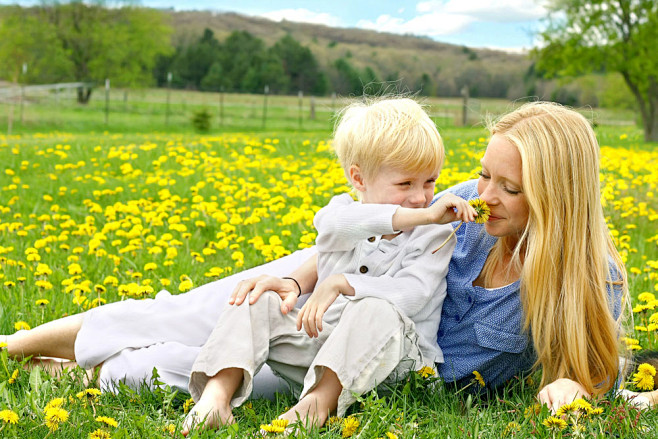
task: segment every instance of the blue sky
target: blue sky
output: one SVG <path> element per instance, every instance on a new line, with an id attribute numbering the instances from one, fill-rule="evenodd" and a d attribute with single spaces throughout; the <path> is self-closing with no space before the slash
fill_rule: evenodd
<path id="1" fill-rule="evenodd" d="M 363 28 L 386 32 L 421 35 L 439 41 L 473 47 L 484 47 L 516 50 L 527 49 L 533 46 L 536 32 L 544 28 L 541 19 L 547 15 L 543 5 L 547 0 L 427 0 L 423 1 L 357 0 L 286 0 L 282 1 L 232 0 L 142 0 L 137 2 L 143 6 L 184 10 L 211 10 L 223 12 L 229 11 L 277 20 L 284 18 L 288 20 L 326 24 L 330 26 Z M 17 3 L 23 5 L 39 4 L 39 0 L 8 1 L 0 0 L 0 4 Z"/>

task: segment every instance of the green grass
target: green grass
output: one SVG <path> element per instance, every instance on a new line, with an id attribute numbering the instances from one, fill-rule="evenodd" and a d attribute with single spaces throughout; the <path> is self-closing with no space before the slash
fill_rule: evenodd
<path id="1" fill-rule="evenodd" d="M 290 116 L 277 118 L 264 130 L 241 120 L 243 133 L 214 128 L 207 136 L 192 133 L 186 113 L 180 111 L 169 128 L 152 119 L 164 117 L 164 113 L 137 118 L 137 108 L 149 115 L 143 102 L 128 114 L 111 116 L 118 124 L 105 134 L 101 123 L 91 119 L 103 116 L 74 106 L 55 114 L 30 107 L 25 114 L 34 122 L 18 135 L 0 138 L 0 332 L 11 333 L 19 321 L 35 325 L 87 309 L 96 298 L 111 302 L 130 297 L 152 297 L 161 287 L 178 294 L 188 278 L 195 285 L 253 266 L 313 243 L 312 214 L 333 195 L 346 190 L 343 174 L 326 146 L 331 127 L 328 110 L 323 121 L 298 129 L 294 115 L 295 97 L 285 105 Z M 550 431 L 541 423 L 549 416 L 545 408 L 536 414 L 532 409 L 539 376 L 515 379 L 497 395 L 471 395 L 477 383 L 462 391 L 414 375 L 393 387 L 366 395 L 348 411 L 359 423 L 355 436 L 366 438 L 384 437 L 387 432 L 402 438 L 423 437 L 576 437 L 572 426 L 560 433 Z M 27 371 L 3 352 L 0 356 L 0 410 L 11 409 L 20 416 L 17 426 L 0 422 L 0 437 L 42 438 L 46 436 L 81 438 L 102 427 L 114 437 L 171 437 L 165 427 L 181 428 L 187 396 L 167 389 L 135 392 L 123 387 L 117 395 L 77 398 L 85 388 L 79 372 L 55 380 L 39 369 Z M 634 305 L 640 292 L 656 292 L 658 255 L 658 209 L 654 195 L 658 181 L 658 156 L 653 145 L 642 143 L 639 129 L 632 127 L 601 126 L 597 129 L 603 156 L 602 182 L 609 225 L 628 267 Z M 595 403 L 604 413 L 588 418 L 584 437 L 658 437 L 658 418 L 654 411 L 640 412 L 613 398 Z M 447 121 L 441 128 L 447 150 L 447 163 L 438 182 L 438 190 L 474 176 L 488 136 L 481 128 L 454 128 Z M 290 396 L 282 395 L 275 401 L 257 400 L 235 410 L 238 428 L 196 434 L 192 437 L 256 437 L 259 428 L 295 402 Z M 44 408 L 53 398 L 62 398 L 69 418 L 52 434 L 44 424 Z M 305 437 L 341 438 L 341 422 L 303 433 Z M 645 349 L 656 345 L 656 332 L 630 328 L 630 333 Z M 636 324 L 648 328 L 653 309 L 636 313 Z M 110 416 L 118 422 L 116 429 L 94 420 L 99 416 Z M 39 263 L 48 265 L 53 274 L 38 273 Z M 108 276 L 117 277 L 118 285 L 105 282 Z M 44 129 L 59 119 L 54 132 Z M 10 378 L 16 369 L 19 375 L 12 384 Z M 37 305 L 39 299 L 49 300 L 47 305 Z M 497 109 L 508 104 L 488 103 Z M 145 266 L 155 261 L 154 270 Z"/>

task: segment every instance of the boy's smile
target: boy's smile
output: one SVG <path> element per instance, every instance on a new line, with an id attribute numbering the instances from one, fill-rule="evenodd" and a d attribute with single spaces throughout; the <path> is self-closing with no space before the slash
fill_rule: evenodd
<path id="1" fill-rule="evenodd" d="M 427 169 L 416 171 L 401 170 L 390 166 L 382 166 L 374 177 L 365 178 L 356 165 L 350 169 L 350 175 L 354 186 L 360 193 L 362 203 L 381 204 L 393 204 L 409 208 L 417 208 L 428 207 L 434 196 L 435 184 L 439 174 L 439 170 Z"/>

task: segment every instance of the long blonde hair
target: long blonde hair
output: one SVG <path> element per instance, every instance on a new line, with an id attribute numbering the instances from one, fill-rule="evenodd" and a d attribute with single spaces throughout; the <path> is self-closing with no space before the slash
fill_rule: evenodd
<path id="1" fill-rule="evenodd" d="M 609 292 L 615 285 L 626 301 L 627 289 L 625 268 L 608 232 L 600 200 L 599 169 L 599 146 L 591 126 L 583 116 L 572 110 L 554 103 L 536 102 L 527 104 L 501 118 L 491 128 L 491 133 L 504 137 L 519 150 L 522 162 L 522 186 L 529 208 L 529 219 L 521 239 L 513 244 L 513 238 L 499 238 L 484 272 L 486 278 L 490 278 L 492 270 L 502 266 L 503 256 L 512 254 L 512 267 L 520 270 L 521 300 L 525 315 L 523 328 L 531 333 L 537 357 L 535 366 L 543 368 L 542 386 L 559 378 L 570 378 L 582 384 L 589 392 L 600 393 L 609 390 L 618 374 L 620 323 L 613 318 L 613 301 L 620 299 Z M 616 279 L 611 279 L 610 260 L 614 266 Z"/>

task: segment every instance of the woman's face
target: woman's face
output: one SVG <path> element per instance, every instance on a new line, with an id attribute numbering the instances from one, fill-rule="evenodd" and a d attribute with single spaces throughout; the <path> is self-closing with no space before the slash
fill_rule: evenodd
<path id="1" fill-rule="evenodd" d="M 478 191 L 481 199 L 485 201 L 491 209 L 491 215 L 485 224 L 486 232 L 493 236 L 502 237 L 508 236 L 520 237 L 527 225 L 529 210 L 522 186 L 522 166 L 521 157 L 516 147 L 503 137 L 497 134 L 491 137 L 484 156 L 481 161 L 482 169 L 478 183 Z"/>

